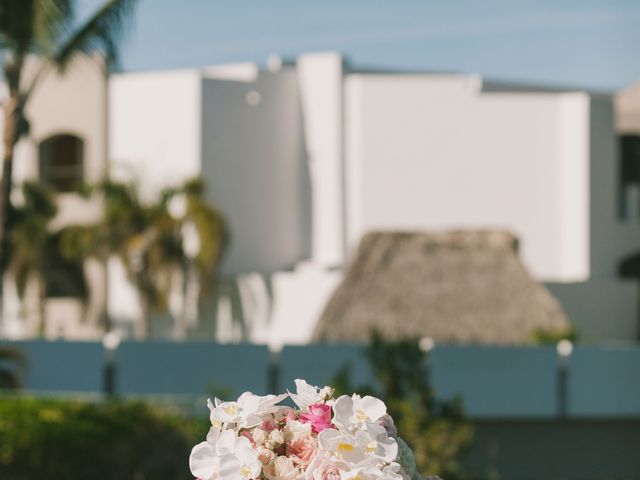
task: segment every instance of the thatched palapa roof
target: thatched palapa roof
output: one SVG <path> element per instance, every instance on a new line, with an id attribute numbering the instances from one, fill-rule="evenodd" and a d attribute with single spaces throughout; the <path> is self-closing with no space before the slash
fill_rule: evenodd
<path id="1" fill-rule="evenodd" d="M 500 231 L 458 231 L 445 233 L 370 233 L 362 239 L 355 261 L 330 299 L 316 327 L 313 338 L 318 341 L 367 341 L 374 329 L 389 339 L 430 337 L 437 341 L 493 343 L 504 344 L 530 341 L 535 330 L 563 330 L 569 325 L 560 305 L 552 295 L 532 278 L 518 259 L 516 238 L 511 233 Z"/>

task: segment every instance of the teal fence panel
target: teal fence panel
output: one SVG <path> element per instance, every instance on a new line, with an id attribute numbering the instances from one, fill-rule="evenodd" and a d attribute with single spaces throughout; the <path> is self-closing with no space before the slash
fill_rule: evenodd
<path id="1" fill-rule="evenodd" d="M 436 346 L 431 352 L 430 367 L 432 384 L 438 398 L 446 399 L 461 396 L 466 413 L 474 418 L 509 417 L 549 417 L 557 414 L 557 354 L 554 347 L 529 348 L 525 347 Z"/>
<path id="2" fill-rule="evenodd" d="M 187 342 L 183 343 L 155 341 L 145 342 L 122 342 L 117 352 L 116 390 L 120 394 L 142 394 L 221 395 L 235 398 L 245 391 L 250 390 L 257 394 L 266 394 L 269 363 L 269 352 L 265 346 L 251 345 L 247 344 L 225 345 L 207 342 Z"/>
<path id="3" fill-rule="evenodd" d="M 568 379 L 568 394 L 569 414 L 573 416 L 589 416 L 602 417 L 621 416 L 640 416 L 640 349 L 631 347 L 582 347 L 578 346 L 574 350 L 570 360 L 570 365 Z"/>
<path id="4" fill-rule="evenodd" d="M 5 345 L 11 345 L 22 351 L 26 357 L 26 372 L 24 380 L 24 388 L 28 390 L 50 392 L 98 392 L 102 391 L 103 379 L 104 353 L 102 344 L 98 342 L 80 342 L 32 340 L 28 341 L 1 342 Z"/>
<path id="5" fill-rule="evenodd" d="M 298 377 L 313 385 L 322 386 L 329 384 L 343 368 L 348 367 L 350 382 L 356 387 L 363 385 L 375 385 L 375 378 L 363 355 L 364 345 L 344 344 L 337 345 L 321 344 L 313 344 L 302 346 L 285 346 L 279 355 L 279 390 L 287 389 L 291 390 L 295 388 L 294 381 Z"/>

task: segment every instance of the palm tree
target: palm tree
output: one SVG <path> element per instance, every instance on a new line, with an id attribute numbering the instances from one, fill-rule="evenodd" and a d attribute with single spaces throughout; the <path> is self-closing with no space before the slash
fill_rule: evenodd
<path id="1" fill-rule="evenodd" d="M 26 361 L 22 352 L 14 347 L 0 345 L 0 389 L 17 389 L 21 387 L 22 383 L 22 376 Z M 13 367 L 9 366 L 13 363 Z"/>
<path id="2" fill-rule="evenodd" d="M 44 334 L 46 324 L 44 305 L 46 293 L 44 274 L 47 262 L 47 246 L 53 237 L 49 229 L 49 224 L 58 211 L 51 192 L 41 184 L 32 182 L 25 182 L 22 186 L 22 205 L 11 209 L 8 251 L 10 259 L 8 266 L 8 270 L 14 279 L 20 299 L 24 301 L 25 291 L 28 284 L 33 280 L 38 286 L 39 333 Z"/>
<path id="3" fill-rule="evenodd" d="M 215 283 L 217 266 L 228 240 L 226 227 L 221 215 L 217 210 L 204 200 L 205 186 L 201 179 L 197 178 L 186 181 L 180 188 L 165 191 L 164 195 L 166 204 L 171 214 L 171 201 L 183 203 L 184 207 L 172 213 L 173 218 L 180 226 L 181 242 L 181 276 L 183 285 L 182 292 L 183 303 L 182 310 L 176 315 L 174 332 L 177 339 L 183 339 L 186 335 L 186 327 L 190 306 L 192 311 L 198 309 L 189 304 L 189 299 L 197 300 L 210 293 Z"/>
<path id="4" fill-rule="evenodd" d="M 96 187 L 103 198 L 104 214 L 102 220 L 95 225 L 67 227 L 62 233 L 63 254 L 70 258 L 97 257 L 103 264 L 113 257 L 118 258 L 123 265 L 130 281 L 137 291 L 140 304 L 140 317 L 136 325 L 135 335 L 139 338 L 146 338 L 150 332 L 149 318 L 152 312 L 163 312 L 168 310 L 168 298 L 176 276 L 180 276 L 184 285 L 195 276 L 201 294 L 207 293 L 213 284 L 216 268 L 224 246 L 224 223 L 218 211 L 203 200 L 204 187 L 200 180 L 190 180 L 179 188 L 164 190 L 157 201 L 146 203 L 139 198 L 137 186 L 133 183 L 122 183 L 108 180 Z M 184 330 L 181 316 L 176 317 L 176 332 L 180 337 Z M 177 200 L 182 201 L 184 208 L 178 213 L 170 205 Z"/>
<path id="5" fill-rule="evenodd" d="M 25 108 L 41 81 L 53 67 L 63 71 L 73 56 L 98 50 L 104 53 L 109 63 L 116 61 L 116 46 L 126 18 L 130 15 L 137 0 L 106 0 L 82 25 L 74 22 L 74 0 L 0 0 L 0 52 L 2 56 L 1 64 L 8 91 L 8 97 L 3 104 L 4 121 L 2 171 L 0 178 L 0 278 L 2 278 L 8 263 L 10 198 L 13 172 L 14 148 L 20 138 L 28 133 L 29 122 L 25 115 Z M 40 58 L 40 68 L 32 78 L 24 78 L 25 64 L 28 56 L 33 54 Z"/>

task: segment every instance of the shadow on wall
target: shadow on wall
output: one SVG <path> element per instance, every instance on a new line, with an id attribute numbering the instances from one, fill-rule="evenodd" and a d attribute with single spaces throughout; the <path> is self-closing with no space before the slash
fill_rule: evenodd
<path id="1" fill-rule="evenodd" d="M 269 273 L 290 268 L 301 260 L 309 258 L 311 254 L 311 182 L 298 83 L 295 70 L 285 67 L 279 72 L 260 72 L 254 82 L 247 83 L 205 78 L 203 88 L 203 178 L 208 186 L 209 198 L 227 217 L 231 232 L 230 248 L 222 264 L 222 274 L 232 275 L 253 272 Z"/>

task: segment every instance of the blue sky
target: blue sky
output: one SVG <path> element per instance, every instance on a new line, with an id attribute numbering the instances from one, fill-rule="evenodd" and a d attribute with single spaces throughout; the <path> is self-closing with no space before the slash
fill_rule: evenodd
<path id="1" fill-rule="evenodd" d="M 476 72 L 492 78 L 556 85 L 574 85 L 606 90 L 624 87 L 640 79 L 640 0 L 282 0 L 141 0 L 129 33 L 122 47 L 122 65 L 125 70 L 148 70 L 205 66 L 218 63 L 253 60 L 264 61 L 271 52 L 292 56 L 305 51 L 337 50 L 344 52 L 354 65 L 470 72 Z M 83 14 L 98 4 L 99 0 L 79 0 Z"/>

